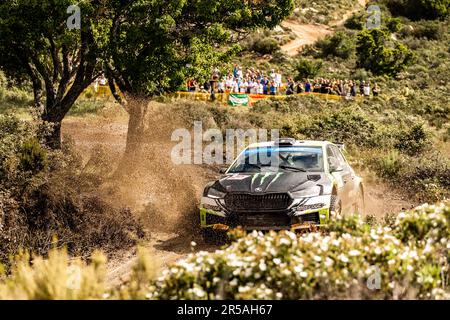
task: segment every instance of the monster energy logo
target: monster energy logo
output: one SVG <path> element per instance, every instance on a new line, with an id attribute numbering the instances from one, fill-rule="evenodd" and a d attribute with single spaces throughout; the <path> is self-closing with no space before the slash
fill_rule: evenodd
<path id="1" fill-rule="evenodd" d="M 265 180 L 269 177 L 275 175 L 275 177 L 271 180 L 270 184 L 274 183 L 283 173 L 281 172 L 268 172 L 264 173 L 257 173 L 252 176 L 251 185 L 253 186 L 258 179 L 260 180 L 259 182 L 259 186 L 261 186 L 263 185 Z"/>

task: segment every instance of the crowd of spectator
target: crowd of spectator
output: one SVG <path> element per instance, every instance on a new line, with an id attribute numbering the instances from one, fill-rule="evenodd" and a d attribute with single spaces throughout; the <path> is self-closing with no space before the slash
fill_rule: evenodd
<path id="1" fill-rule="evenodd" d="M 192 92 L 217 93 L 237 93 L 271 95 L 283 94 L 288 95 L 313 92 L 317 93 L 337 95 L 345 97 L 353 97 L 358 95 L 367 96 L 377 96 L 380 91 L 376 82 L 364 81 L 332 79 L 319 78 L 317 79 L 306 79 L 303 81 L 294 81 L 292 77 L 287 77 L 284 83 L 282 73 L 278 70 L 273 69 L 267 74 L 257 69 L 252 68 L 248 68 L 244 71 L 242 67 L 234 65 L 233 70 L 229 73 L 221 77 L 217 68 L 213 70 L 210 80 L 200 84 L 193 79 L 188 80 L 187 85 L 188 91 Z"/>

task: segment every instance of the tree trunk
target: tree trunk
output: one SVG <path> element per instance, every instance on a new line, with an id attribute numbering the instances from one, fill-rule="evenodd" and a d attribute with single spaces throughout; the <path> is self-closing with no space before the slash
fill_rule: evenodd
<path id="1" fill-rule="evenodd" d="M 46 138 L 46 145 L 50 148 L 55 150 L 56 149 L 60 149 L 62 140 L 61 139 L 61 121 L 54 121 L 56 122 L 49 121 L 49 122 L 52 126 L 52 130 L 48 136 Z"/>
<path id="2" fill-rule="evenodd" d="M 145 141 L 145 132 L 148 127 L 148 121 L 147 117 L 149 109 L 148 102 L 144 99 L 130 99 L 128 109 L 129 117 L 126 146 L 125 153 L 125 157 L 133 157 L 140 152 Z"/>

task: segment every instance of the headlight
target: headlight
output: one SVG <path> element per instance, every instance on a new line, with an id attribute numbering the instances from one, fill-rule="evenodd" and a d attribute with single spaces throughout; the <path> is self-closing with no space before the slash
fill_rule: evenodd
<path id="1" fill-rule="evenodd" d="M 211 188 L 208 189 L 207 194 L 206 196 L 210 198 L 218 199 L 219 198 L 224 198 L 226 194 L 226 193 L 220 191 L 211 187 Z"/>
<path id="2" fill-rule="evenodd" d="M 295 198 L 312 197 L 321 195 L 320 194 L 321 190 L 320 186 L 316 186 L 302 190 L 294 192 L 291 192 L 292 197 Z"/>

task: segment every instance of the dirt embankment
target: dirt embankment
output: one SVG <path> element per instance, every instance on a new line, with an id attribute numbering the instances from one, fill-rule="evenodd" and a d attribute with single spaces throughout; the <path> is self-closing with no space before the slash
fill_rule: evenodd
<path id="1" fill-rule="evenodd" d="M 290 29 L 296 37 L 295 39 L 283 45 L 281 48 L 283 52 L 290 56 L 294 56 L 298 54 L 301 49 L 306 45 L 314 44 L 318 40 L 324 38 L 325 36 L 333 33 L 334 28 L 341 25 L 356 12 L 365 7 L 366 3 L 366 0 L 358 0 L 357 5 L 342 16 L 331 22 L 327 25 L 317 23 L 311 24 L 300 23 L 294 19 L 285 20 L 281 25 L 285 28 Z"/>

